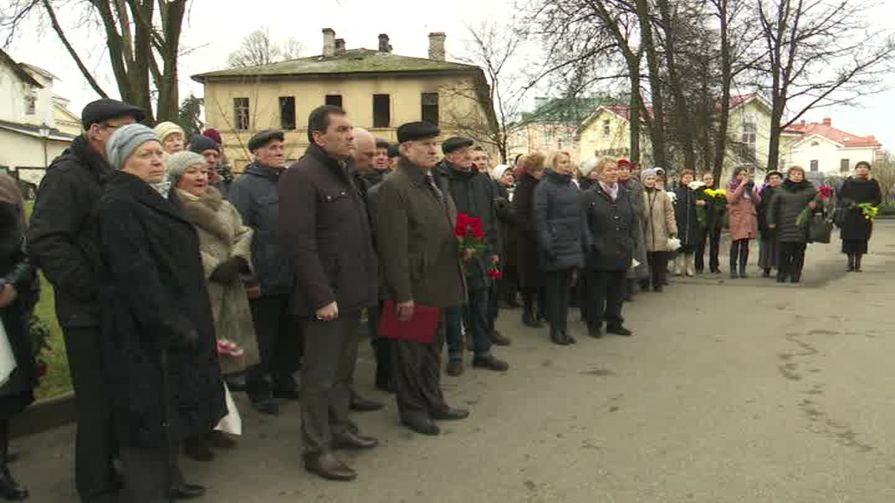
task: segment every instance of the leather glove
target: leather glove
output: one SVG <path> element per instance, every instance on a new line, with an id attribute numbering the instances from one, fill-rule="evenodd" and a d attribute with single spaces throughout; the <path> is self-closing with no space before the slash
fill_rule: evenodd
<path id="1" fill-rule="evenodd" d="M 244 259 L 240 257 L 232 257 L 221 263 L 211 274 L 209 279 L 217 283 L 228 284 L 237 280 L 241 272 L 246 269 L 246 263 Z"/>

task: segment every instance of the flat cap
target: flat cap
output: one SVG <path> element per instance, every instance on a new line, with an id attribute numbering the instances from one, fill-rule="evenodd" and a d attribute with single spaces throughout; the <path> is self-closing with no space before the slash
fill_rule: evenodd
<path id="1" fill-rule="evenodd" d="M 442 144 L 442 150 L 444 154 L 448 154 L 457 150 L 471 146 L 475 143 L 472 139 L 464 137 L 452 137 L 445 140 Z"/>
<path id="2" fill-rule="evenodd" d="M 437 137 L 440 133 L 439 127 L 431 123 L 423 121 L 414 122 L 406 123 L 398 127 L 397 131 L 397 135 L 399 143 L 417 140 Z"/>
<path id="3" fill-rule="evenodd" d="M 189 151 L 201 154 L 203 152 L 207 150 L 220 150 L 218 143 L 211 139 L 203 135 L 195 134 L 190 140 L 187 148 Z"/>
<path id="4" fill-rule="evenodd" d="M 138 122 L 142 121 L 145 117 L 144 111 L 138 107 L 121 101 L 105 98 L 88 103 L 82 111 L 81 120 L 84 130 L 89 129 L 92 124 L 101 123 L 110 119 L 129 116 L 134 118 Z"/>
<path id="5" fill-rule="evenodd" d="M 377 137 L 376 142 L 376 148 L 379 149 L 387 149 L 390 147 L 390 143 L 386 140 Z"/>
<path id="6" fill-rule="evenodd" d="M 256 150 L 265 146 L 273 140 L 285 141 L 285 134 L 283 131 L 275 129 L 266 129 L 268 130 L 263 130 L 255 134 L 248 142 L 248 148 L 250 152 L 254 152 Z"/>

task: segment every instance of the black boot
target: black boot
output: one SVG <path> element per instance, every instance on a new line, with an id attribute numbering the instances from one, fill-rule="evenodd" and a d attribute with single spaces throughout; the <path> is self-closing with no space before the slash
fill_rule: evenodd
<path id="1" fill-rule="evenodd" d="M 247 387 L 246 391 L 253 408 L 260 413 L 270 415 L 277 415 L 279 412 L 279 406 L 274 399 L 272 385 L 265 376 L 253 377 L 253 378 L 247 382 Z"/>
<path id="2" fill-rule="evenodd" d="M 730 279 L 737 279 L 739 276 L 737 271 L 738 263 L 739 242 L 732 242 L 730 249 L 730 258 L 729 262 L 730 268 Z"/>
<path id="3" fill-rule="evenodd" d="M 550 329 L 550 340 L 554 343 L 558 345 L 568 345 L 568 344 L 562 331 L 561 327 L 551 324 Z"/>
<path id="4" fill-rule="evenodd" d="M 847 272 L 853 272 L 855 269 L 855 255 L 850 253 L 848 255 L 847 253 L 848 260 Z"/>
<path id="5" fill-rule="evenodd" d="M 749 257 L 749 243 L 747 239 L 741 242 L 741 247 L 739 255 L 739 274 L 740 278 L 747 278 L 746 269 Z"/>
<path id="6" fill-rule="evenodd" d="M 862 254 L 855 254 L 854 263 L 854 271 L 857 272 L 862 272 L 861 264 L 862 262 Z"/>
<path id="7" fill-rule="evenodd" d="M 29 495 L 28 491 L 24 487 L 20 486 L 12 476 L 7 465 L 7 458 L 9 449 L 8 420 L 4 419 L 0 421 L 0 498 L 9 501 L 21 501 L 27 499 Z"/>
<path id="8" fill-rule="evenodd" d="M 765 278 L 769 278 L 770 276 L 771 269 L 769 268 L 764 268 L 762 277 Z"/>

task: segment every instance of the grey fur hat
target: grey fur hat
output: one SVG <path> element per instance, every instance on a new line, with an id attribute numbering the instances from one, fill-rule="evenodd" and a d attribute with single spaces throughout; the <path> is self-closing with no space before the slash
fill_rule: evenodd
<path id="1" fill-rule="evenodd" d="M 125 125 L 116 129 L 107 142 L 106 147 L 107 160 L 112 167 L 117 170 L 121 169 L 128 158 L 139 146 L 149 141 L 155 141 L 159 142 L 159 139 L 151 128 L 141 124 L 134 123 Z"/>
<path id="2" fill-rule="evenodd" d="M 166 157 L 165 164 L 169 181 L 175 186 L 180 178 L 189 167 L 198 164 L 205 166 L 207 163 L 205 158 L 200 154 L 189 151 L 181 151 Z"/>

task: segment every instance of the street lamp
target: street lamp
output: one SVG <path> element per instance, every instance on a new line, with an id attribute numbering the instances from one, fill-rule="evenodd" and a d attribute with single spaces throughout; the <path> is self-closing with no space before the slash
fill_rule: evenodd
<path id="1" fill-rule="evenodd" d="M 48 168 L 47 144 L 51 129 L 46 123 L 42 123 L 39 129 L 39 133 L 43 141 L 44 167 L 45 171 Z"/>

